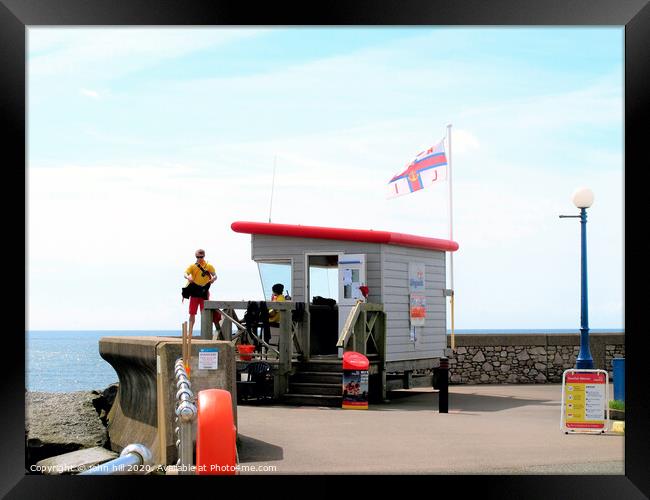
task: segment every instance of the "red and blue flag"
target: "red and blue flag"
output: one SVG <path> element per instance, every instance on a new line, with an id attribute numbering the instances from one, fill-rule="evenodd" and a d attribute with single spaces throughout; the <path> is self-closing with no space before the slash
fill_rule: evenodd
<path id="1" fill-rule="evenodd" d="M 430 186 L 435 183 L 446 179 L 447 160 L 444 147 L 444 139 L 438 143 L 438 144 L 419 153 L 403 172 L 394 176 L 388 183 L 388 197 L 396 197 L 414 192 Z"/>

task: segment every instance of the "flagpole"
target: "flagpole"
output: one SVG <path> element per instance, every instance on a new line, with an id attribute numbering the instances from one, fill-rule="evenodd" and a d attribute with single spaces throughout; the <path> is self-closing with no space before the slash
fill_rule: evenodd
<path id="1" fill-rule="evenodd" d="M 449 239 L 453 242 L 453 214 L 452 191 L 452 156 L 451 133 L 452 124 L 447 124 L 447 135 L 449 155 L 448 156 L 448 181 L 449 193 L 448 197 L 449 205 Z M 449 251 L 450 261 L 450 285 L 451 289 L 450 296 L 451 322 L 451 347 L 454 352 L 455 350 L 454 321 L 454 284 L 453 261 L 453 251 Z"/>
<path id="2" fill-rule="evenodd" d="M 276 168 L 276 164 L 277 156 L 274 156 L 273 171 L 272 183 L 270 200 L 269 217 L 269 223 L 271 223 L 272 206 L 273 198 L 274 185 Z"/>

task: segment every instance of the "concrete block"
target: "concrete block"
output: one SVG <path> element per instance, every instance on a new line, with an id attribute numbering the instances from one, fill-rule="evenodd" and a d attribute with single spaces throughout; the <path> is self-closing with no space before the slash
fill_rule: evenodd
<path id="1" fill-rule="evenodd" d="M 175 422 L 176 385 L 174 370 L 175 361 L 181 356 L 182 342 L 181 337 L 103 337 L 99 342 L 100 355 L 113 366 L 119 377 L 119 390 L 112 408 L 108 416 L 108 431 L 112 450 L 119 452 L 130 443 L 142 443 L 150 449 L 157 463 L 168 464 L 175 462 L 177 453 L 174 434 Z M 223 341 L 205 340 L 195 336 L 191 341 L 192 355 L 190 367 L 190 381 L 195 395 L 203 389 L 214 388 L 227 390 L 231 393 L 235 423 L 237 425 L 236 402 L 236 366 L 234 348 L 230 342 Z M 206 370 L 198 368 L 200 350 L 214 347 L 219 350 L 217 370 Z M 158 407 L 164 408 L 164 415 L 158 415 Z M 160 393 L 162 398 L 159 406 L 158 398 Z"/>
<path id="2" fill-rule="evenodd" d="M 102 447 L 94 447 L 75 451 L 52 457 L 37 462 L 36 466 L 36 470 L 46 475 L 76 474 L 85 470 L 118 457 L 118 454 Z"/>

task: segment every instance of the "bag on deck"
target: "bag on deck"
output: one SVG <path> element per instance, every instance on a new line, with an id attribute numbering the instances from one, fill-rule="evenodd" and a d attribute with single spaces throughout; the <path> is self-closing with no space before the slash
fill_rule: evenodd
<path id="1" fill-rule="evenodd" d="M 336 304 L 336 300 L 329 298 L 324 298 L 320 296 L 315 296 L 312 303 L 315 305 L 326 305 L 332 308 L 337 305 Z"/>

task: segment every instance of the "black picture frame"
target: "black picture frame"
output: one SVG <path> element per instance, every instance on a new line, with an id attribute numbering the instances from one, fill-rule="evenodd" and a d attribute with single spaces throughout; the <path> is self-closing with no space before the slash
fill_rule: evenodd
<path id="1" fill-rule="evenodd" d="M 638 292 L 635 284 L 647 276 L 647 245 L 643 244 L 641 234 L 648 223 L 638 219 L 643 215 L 643 172 L 650 164 L 644 136 L 650 122 L 648 91 L 650 76 L 650 7 L 647 0 L 462 0 L 338 1 L 315 4 L 304 2 L 300 4 L 269 2 L 253 6 L 233 0 L 0 0 L 0 112 L 4 171 L 15 173 L 15 181 L 6 184 L 8 191 L 26 194 L 26 92 L 25 51 L 26 29 L 31 26 L 208 25 L 298 25 L 418 25 L 625 26 L 625 263 L 626 401 L 625 476 L 431 476 L 418 478 L 399 476 L 374 477 L 363 479 L 363 489 L 390 484 L 405 489 L 403 493 L 430 495 L 459 494 L 475 483 L 484 498 L 650 498 L 650 453 L 648 385 L 642 357 L 646 352 L 647 336 L 644 314 L 647 300 L 642 287 Z M 167 493 L 194 495 L 197 477 L 158 478 L 124 477 L 53 477 L 26 475 L 24 465 L 24 378 L 25 320 L 12 308 L 6 308 L 5 319 L 12 321 L 5 329 L 5 368 L 2 379 L 3 411 L 0 462 L 0 494 L 9 498 L 57 497 L 83 497 L 102 498 L 131 496 L 136 487 L 151 494 L 160 487 Z M 215 494 L 233 494 L 233 488 L 247 487 L 236 494 L 253 495 L 258 487 L 275 488 L 280 477 L 232 477 L 238 483 L 209 482 Z M 8 230 L 14 247 L 19 235 L 24 235 L 24 268 L 27 269 L 26 217 L 19 217 L 15 202 L 9 205 L 5 199 Z M 301 489 L 301 494 L 311 494 L 320 483 L 331 488 L 331 494 L 341 494 L 332 477 L 309 477 L 308 489 Z M 7 270 L 7 282 L 21 283 L 12 258 Z M 28 306 L 25 284 L 25 313 Z"/>

